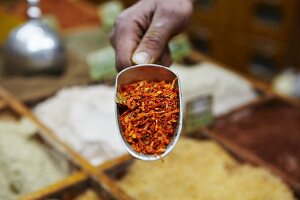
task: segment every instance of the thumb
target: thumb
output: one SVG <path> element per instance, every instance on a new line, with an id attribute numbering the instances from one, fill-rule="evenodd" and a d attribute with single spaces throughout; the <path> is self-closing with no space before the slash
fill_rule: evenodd
<path id="1" fill-rule="evenodd" d="M 133 63 L 138 64 L 142 64 L 153 63 L 157 61 L 161 56 L 165 49 L 172 34 L 172 30 L 170 26 L 171 26 L 164 17 L 154 15 L 152 22 L 149 28 L 146 33 L 143 37 L 140 43 L 136 49 L 133 55 L 132 59 Z"/>

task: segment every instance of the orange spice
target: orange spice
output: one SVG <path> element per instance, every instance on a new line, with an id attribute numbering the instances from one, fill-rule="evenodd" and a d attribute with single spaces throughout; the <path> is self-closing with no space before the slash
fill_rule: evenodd
<path id="1" fill-rule="evenodd" d="M 122 111 L 119 116 L 124 135 L 127 141 L 136 152 L 145 154 L 158 155 L 163 153 L 173 137 L 178 120 L 179 112 L 179 100 L 178 89 L 174 87 L 176 79 L 171 83 L 167 83 L 164 81 L 157 82 L 153 81 L 140 81 L 125 85 L 119 90 L 117 101 L 119 107 Z"/>

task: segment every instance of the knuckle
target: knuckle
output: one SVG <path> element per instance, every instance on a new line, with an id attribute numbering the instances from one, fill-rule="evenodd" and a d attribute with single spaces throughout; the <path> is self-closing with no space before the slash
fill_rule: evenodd
<path id="1" fill-rule="evenodd" d="M 177 16 L 181 18 L 185 18 L 190 16 L 192 14 L 192 10 L 189 8 L 183 7 L 185 8 L 180 9 L 176 9 L 175 14 Z"/>
<path id="2" fill-rule="evenodd" d="M 125 15 L 120 14 L 116 19 L 114 25 L 115 23 L 115 27 L 120 27 L 124 22 L 124 17 L 123 16 Z"/>
<path id="3" fill-rule="evenodd" d="M 165 4 L 163 5 L 162 5 L 160 9 L 162 13 L 164 13 L 165 16 L 172 16 L 174 13 L 175 9 L 176 8 L 172 7 L 169 6 Z"/>
<path id="4" fill-rule="evenodd" d="M 115 28 L 119 30 L 122 29 L 126 28 L 127 27 L 129 22 L 131 22 L 131 20 L 128 15 L 126 11 L 125 11 L 119 15 L 115 20 L 114 25 Z"/>
<path id="5" fill-rule="evenodd" d="M 132 28 L 132 27 L 134 23 L 134 16 L 131 16 L 131 13 L 130 13 L 126 11 L 125 11 L 119 15 L 116 19 L 114 23 L 114 25 L 116 32 L 121 32 L 129 29 Z"/>
<path id="6" fill-rule="evenodd" d="M 145 36 L 144 41 L 147 48 L 154 50 L 158 50 L 160 49 L 162 44 L 163 44 L 163 39 L 161 35 L 157 32 L 153 32 L 155 31 L 151 32 Z"/>

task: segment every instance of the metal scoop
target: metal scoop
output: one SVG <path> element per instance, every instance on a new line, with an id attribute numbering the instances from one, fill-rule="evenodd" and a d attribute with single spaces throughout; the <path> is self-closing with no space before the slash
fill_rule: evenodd
<path id="1" fill-rule="evenodd" d="M 117 76 L 115 84 L 116 91 L 115 94 L 115 98 L 117 98 L 118 91 L 123 85 L 138 81 L 146 80 L 153 81 L 162 81 L 171 82 L 176 78 L 175 86 L 179 91 L 179 113 L 178 122 L 176 127 L 175 132 L 171 141 L 167 147 L 165 152 L 160 155 L 150 155 L 136 152 L 126 140 L 123 134 L 123 130 L 121 124 L 119 120 L 119 114 L 120 116 L 119 109 L 117 103 L 115 104 L 117 124 L 119 128 L 119 134 L 128 152 L 133 156 L 138 159 L 146 161 L 154 161 L 162 158 L 169 154 L 172 150 L 176 144 L 181 133 L 183 116 L 182 109 L 183 111 L 182 103 L 182 99 L 180 82 L 178 76 L 170 69 L 166 67 L 154 64 L 141 64 L 143 65 L 138 65 L 127 68 L 119 73 Z"/>

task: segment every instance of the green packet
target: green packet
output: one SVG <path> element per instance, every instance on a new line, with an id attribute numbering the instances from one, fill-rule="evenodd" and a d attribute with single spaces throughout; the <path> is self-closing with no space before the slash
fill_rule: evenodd
<path id="1" fill-rule="evenodd" d="M 175 37 L 170 41 L 169 46 L 174 63 L 175 62 L 179 61 L 186 57 L 190 54 L 192 48 L 188 38 L 185 34 L 179 34 L 179 35 Z"/>
<path id="2" fill-rule="evenodd" d="M 114 79 L 117 74 L 117 72 L 115 68 L 115 53 L 113 48 L 109 46 L 104 48 L 88 54 L 86 57 L 87 65 L 88 63 L 90 77 L 92 81 L 100 81 Z"/>
<path id="3" fill-rule="evenodd" d="M 199 96 L 194 98 L 186 103 L 185 116 L 185 125 L 184 123 L 185 131 L 188 135 L 189 134 L 199 130 L 204 127 L 211 125 L 214 121 L 212 108 L 213 104 L 213 97 L 210 95 L 201 95 Z"/>
<path id="4" fill-rule="evenodd" d="M 111 1 L 109 1 L 99 6 L 97 10 L 98 10 L 98 14 L 102 23 L 102 27 L 106 30 L 109 31 L 113 28 L 115 20 L 120 13 L 124 10 L 124 7 L 121 1 L 115 0 Z"/>
<path id="5" fill-rule="evenodd" d="M 64 41 L 66 45 L 67 49 L 74 53 L 79 57 L 82 59 L 85 59 L 87 55 L 94 52 L 98 50 L 106 47 L 110 45 L 107 33 L 102 29 L 99 27 L 89 27 L 91 28 L 80 29 L 82 30 L 74 31 L 70 32 L 64 35 Z"/>

